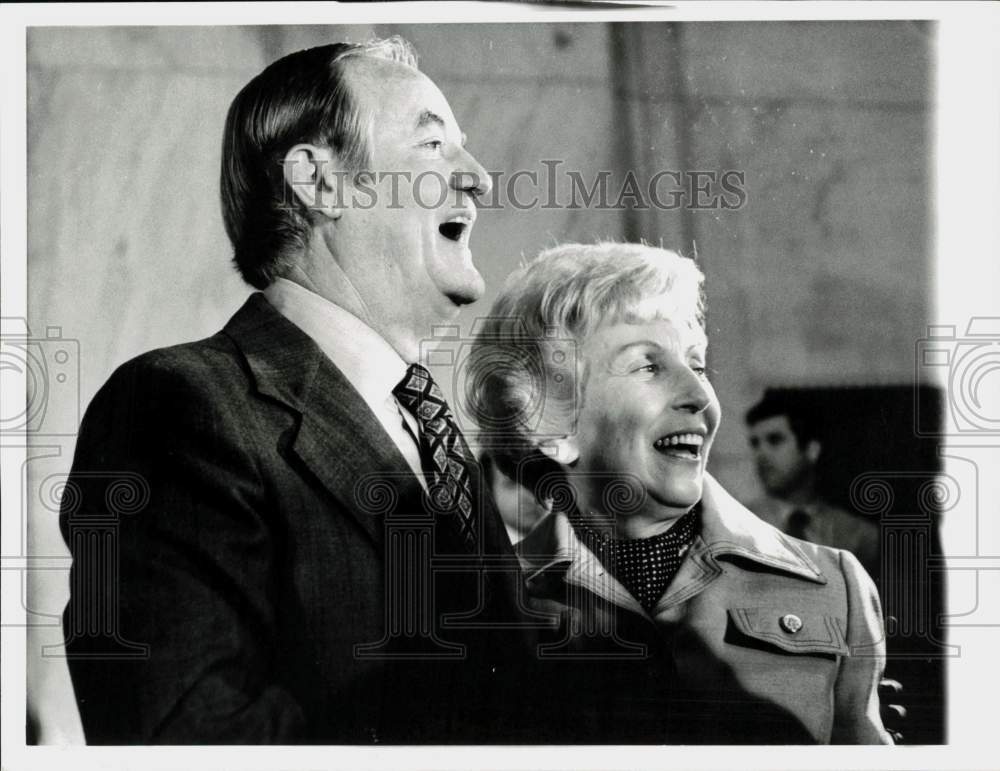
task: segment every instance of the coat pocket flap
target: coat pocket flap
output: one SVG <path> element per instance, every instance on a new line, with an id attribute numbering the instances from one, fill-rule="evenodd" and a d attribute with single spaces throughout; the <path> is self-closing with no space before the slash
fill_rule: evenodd
<path id="1" fill-rule="evenodd" d="M 779 611 L 772 608 L 758 608 L 730 608 L 728 612 L 731 622 L 741 634 L 791 653 L 816 653 L 846 656 L 850 654 L 846 643 L 842 620 L 835 617 L 802 610 L 792 611 Z"/>

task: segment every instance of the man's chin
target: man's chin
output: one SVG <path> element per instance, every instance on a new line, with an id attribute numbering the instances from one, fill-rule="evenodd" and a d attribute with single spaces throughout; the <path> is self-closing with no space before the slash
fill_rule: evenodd
<path id="1" fill-rule="evenodd" d="M 480 299 L 481 295 L 475 295 L 470 293 L 458 292 L 450 292 L 445 295 L 449 303 L 457 310 L 465 306 L 473 303 Z"/>
<path id="2" fill-rule="evenodd" d="M 451 304 L 458 308 L 474 303 L 483 297 L 485 290 L 485 285 L 483 279 L 477 275 L 477 280 L 470 280 L 465 282 L 460 286 L 445 291 L 444 294 Z"/>

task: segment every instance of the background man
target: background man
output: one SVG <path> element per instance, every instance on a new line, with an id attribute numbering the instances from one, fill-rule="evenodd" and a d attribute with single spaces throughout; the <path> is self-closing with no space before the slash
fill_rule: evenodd
<path id="1" fill-rule="evenodd" d="M 464 137 L 444 95 L 418 69 L 410 46 L 396 38 L 362 45 L 338 44 L 297 52 L 270 65 L 236 96 L 225 123 L 221 180 L 223 215 L 239 272 L 258 290 L 219 333 L 205 340 L 146 353 L 119 368 L 90 404 L 81 431 L 60 524 L 75 558 L 65 624 L 71 672 L 88 742 L 318 743 L 518 741 L 507 707 L 524 684 L 515 672 L 527 648 L 518 632 L 502 633 L 517 620 L 515 570 L 510 544 L 440 393 L 416 363 L 421 340 L 484 292 L 468 246 L 478 197 L 489 189 L 486 172 L 464 148 Z M 93 535 L 110 511 L 118 513 L 109 553 Z M 114 486 L 129 490 L 131 509 L 115 508 Z M 447 572 L 431 571 L 430 552 L 448 562 Z"/>
<path id="2" fill-rule="evenodd" d="M 817 467 L 823 450 L 814 423 L 804 406 L 779 393 L 771 391 L 745 414 L 750 446 L 753 452 L 758 476 L 768 495 L 746 505 L 759 517 L 789 534 L 812 542 L 849 550 L 855 555 L 870 574 L 877 579 L 879 574 L 879 533 L 877 524 L 837 506 L 824 499 L 817 490 Z"/>

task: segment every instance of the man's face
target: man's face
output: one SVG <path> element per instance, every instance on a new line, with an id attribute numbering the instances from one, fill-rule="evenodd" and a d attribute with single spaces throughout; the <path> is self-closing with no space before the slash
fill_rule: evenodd
<path id="1" fill-rule="evenodd" d="M 813 463 L 805 448 L 800 447 L 785 415 L 779 415 L 760 420 L 749 428 L 749 443 L 754 455 L 757 471 L 762 483 L 769 494 L 782 496 L 795 490 L 812 469 Z"/>
<path id="2" fill-rule="evenodd" d="M 461 305 L 480 299 L 485 282 L 473 264 L 468 241 L 476 218 L 476 182 L 480 193 L 488 189 L 488 174 L 464 148 L 464 137 L 445 97 L 426 76 L 406 66 L 380 60 L 361 60 L 353 63 L 348 78 L 362 114 L 371 116 L 370 147 L 371 169 L 377 176 L 358 186 L 347 185 L 343 214 L 334 227 L 335 253 L 373 318 L 383 325 L 412 332 L 419 338 L 430 335 L 431 325 L 455 318 Z"/>
<path id="3" fill-rule="evenodd" d="M 602 497 L 610 497 L 605 483 L 618 477 L 639 482 L 645 493 L 645 504 L 634 515 L 648 523 L 674 519 L 700 500 L 708 454 L 720 420 L 720 405 L 705 372 L 706 339 L 702 330 L 662 320 L 636 324 L 622 323 L 601 326 L 579 349 L 588 370 L 574 442 L 580 456 L 571 476 L 586 487 L 590 505 L 612 515 L 616 513 L 611 500 L 602 506 Z"/>

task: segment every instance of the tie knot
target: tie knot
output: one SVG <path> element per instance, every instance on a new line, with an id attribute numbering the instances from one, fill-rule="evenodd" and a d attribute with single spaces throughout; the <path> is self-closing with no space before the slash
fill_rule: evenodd
<path id="1" fill-rule="evenodd" d="M 408 371 L 398 385 L 392 390 L 398 400 L 424 424 L 437 418 L 451 418 L 451 413 L 443 394 L 428 370 L 418 363 L 409 364 Z"/>
<path id="2" fill-rule="evenodd" d="M 811 517 L 809 513 L 803 509 L 797 508 L 790 513 L 784 529 L 787 534 L 802 539 L 806 539 L 806 531 L 811 521 Z"/>
<path id="3" fill-rule="evenodd" d="M 421 378 L 429 382 L 434 383 L 433 379 L 429 371 L 419 363 L 410 363 L 408 367 L 406 375 L 401 383 L 401 385 L 406 382 L 407 378 L 414 376 Z"/>
<path id="4" fill-rule="evenodd" d="M 809 514 L 806 510 L 799 508 L 792 510 L 789 516 L 789 523 L 807 523 L 811 518 Z"/>

